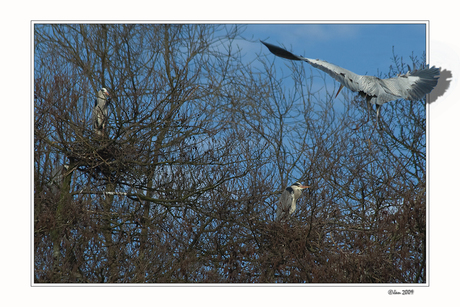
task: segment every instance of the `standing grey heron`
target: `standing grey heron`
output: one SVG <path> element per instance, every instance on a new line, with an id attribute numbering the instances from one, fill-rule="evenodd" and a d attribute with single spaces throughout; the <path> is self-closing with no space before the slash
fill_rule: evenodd
<path id="1" fill-rule="evenodd" d="M 110 101 L 110 95 L 106 89 L 107 88 L 102 88 L 97 92 L 97 97 L 93 111 L 92 118 L 93 116 L 93 126 L 94 130 L 97 135 L 102 136 L 106 134 L 106 127 L 108 119 L 108 104 Z"/>
<path id="2" fill-rule="evenodd" d="M 439 68 L 434 67 L 411 71 L 408 72 L 395 78 L 381 79 L 374 76 L 358 75 L 348 70 L 322 60 L 305 58 L 301 56 L 297 56 L 286 50 L 271 44 L 261 41 L 274 55 L 287 59 L 297 61 L 304 61 L 317 68 L 327 73 L 341 84 L 339 89 L 335 97 L 337 97 L 339 93 L 344 86 L 366 98 L 369 108 L 369 103 L 375 104 L 377 111 L 376 121 L 378 121 L 380 108 L 384 103 L 398 99 L 419 100 L 432 91 L 437 84 L 440 72 Z"/>
<path id="3" fill-rule="evenodd" d="M 296 200 L 301 196 L 302 190 L 311 187 L 309 186 L 305 186 L 297 182 L 292 185 L 288 187 L 284 190 L 282 194 L 277 208 L 275 221 L 285 220 L 292 215 L 296 208 Z"/>
<path id="4" fill-rule="evenodd" d="M 55 167 L 52 171 L 50 180 L 46 184 L 50 189 L 53 194 L 57 194 L 59 191 L 66 175 L 70 174 L 69 169 L 69 165 L 67 164 L 63 164 Z"/>

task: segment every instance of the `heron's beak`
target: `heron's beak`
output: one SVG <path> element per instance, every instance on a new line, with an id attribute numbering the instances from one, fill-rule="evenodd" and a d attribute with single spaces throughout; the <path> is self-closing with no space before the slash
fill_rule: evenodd
<path id="1" fill-rule="evenodd" d="M 301 185 L 300 188 L 305 189 L 305 188 L 309 188 L 311 186 L 305 186 Z"/>
<path id="2" fill-rule="evenodd" d="M 338 95 L 344 86 L 341 84 L 337 93 L 335 97 L 336 99 Z"/>

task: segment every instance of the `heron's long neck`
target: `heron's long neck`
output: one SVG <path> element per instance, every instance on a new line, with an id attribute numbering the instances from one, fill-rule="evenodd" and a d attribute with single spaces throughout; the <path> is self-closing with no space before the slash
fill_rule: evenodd
<path id="1" fill-rule="evenodd" d="M 294 197 L 296 201 L 301 195 L 302 191 L 301 189 L 300 189 L 294 189 Z"/>

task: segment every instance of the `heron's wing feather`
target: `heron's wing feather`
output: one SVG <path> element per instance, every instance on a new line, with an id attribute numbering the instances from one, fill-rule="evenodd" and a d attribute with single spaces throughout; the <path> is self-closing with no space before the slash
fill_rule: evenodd
<path id="1" fill-rule="evenodd" d="M 437 84 L 439 76 L 439 69 L 434 67 L 414 71 L 395 78 L 382 79 L 372 76 L 359 75 L 341 67 L 322 60 L 305 58 L 301 56 L 297 56 L 286 50 L 268 43 L 262 42 L 274 55 L 291 60 L 300 60 L 304 61 L 328 74 L 344 86 L 355 92 L 361 92 L 369 96 L 373 97 L 371 101 L 373 103 L 382 104 L 386 102 L 401 98 L 415 100 L 423 98 L 426 94 L 430 93 Z"/>
<path id="2" fill-rule="evenodd" d="M 276 46 L 268 43 L 262 42 L 274 55 L 291 60 L 300 60 L 304 61 L 308 63 L 314 67 L 321 70 L 325 72 L 335 79 L 343 85 L 353 91 L 360 91 L 360 80 L 362 76 L 356 74 L 348 70 L 333 64 L 329 63 L 325 61 L 316 59 L 317 60 L 306 58 L 301 56 L 297 56 L 286 50 Z"/>
<path id="3" fill-rule="evenodd" d="M 95 105 L 92 111 L 92 120 L 94 125 L 96 124 L 99 111 L 98 113 L 98 99 L 95 99 Z"/>
<path id="4" fill-rule="evenodd" d="M 397 97 L 390 100 L 400 98 L 414 100 L 418 100 L 422 98 L 427 94 L 430 93 L 437 84 L 439 76 L 439 69 L 435 67 L 414 71 L 395 78 L 383 79 L 381 80 L 381 84 L 387 93 Z"/>
<path id="5" fill-rule="evenodd" d="M 304 60 L 304 58 L 297 56 L 286 50 L 274 45 L 261 41 L 269 50 L 270 52 L 279 57 L 285 58 L 291 60 L 296 60 L 301 61 L 299 60 Z"/>
<path id="6" fill-rule="evenodd" d="M 105 119 L 107 118 L 108 114 L 107 104 L 107 100 L 102 97 L 101 97 L 97 97 L 93 111 L 92 117 L 94 128 L 100 128 L 100 127 Z M 100 92 L 101 96 L 102 96 L 102 91 L 99 91 L 98 96 Z"/>
<path id="7" fill-rule="evenodd" d="M 293 195 L 286 190 L 284 190 L 280 198 L 280 200 L 277 209 L 276 216 L 276 220 L 279 220 L 287 215 L 292 204 L 294 200 L 294 199 Z"/>
<path id="8" fill-rule="evenodd" d="M 358 92 L 362 90 L 360 85 L 364 76 L 359 75 L 352 72 L 348 70 L 333 64 L 327 62 L 322 60 L 314 59 L 303 58 L 304 62 L 305 61 L 314 67 L 321 70 L 325 72 L 339 82 L 344 86 L 353 91 Z"/>
<path id="9" fill-rule="evenodd" d="M 373 76 L 359 75 L 346 69 L 322 60 L 316 60 L 304 58 L 304 60 L 310 64 L 314 67 L 319 69 L 325 72 L 342 84 L 342 85 L 355 92 L 361 92 L 369 96 L 378 96 L 384 94 L 384 92 L 381 87 L 378 81 L 381 79 Z"/>
<path id="10" fill-rule="evenodd" d="M 353 91 L 365 93 L 367 95 L 374 98 L 372 102 L 380 105 L 387 102 L 402 98 L 404 99 L 417 100 L 423 98 L 426 94 L 430 93 L 437 84 L 439 76 L 439 69 L 434 67 L 407 73 L 396 78 L 382 79 L 372 76 L 368 76 L 358 75 L 348 70 L 322 60 L 315 60 L 304 58 L 304 60 L 313 66 L 327 73 L 346 87 Z"/>

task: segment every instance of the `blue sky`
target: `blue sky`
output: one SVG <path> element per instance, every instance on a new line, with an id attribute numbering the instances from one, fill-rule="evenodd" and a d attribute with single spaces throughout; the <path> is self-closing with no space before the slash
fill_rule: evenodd
<path id="1" fill-rule="evenodd" d="M 336 24 L 318 23 L 284 24 L 267 23 L 265 24 L 242 24 L 245 28 L 241 38 L 234 40 L 233 44 L 238 46 L 244 56 L 243 60 L 251 65 L 251 69 L 262 68 L 259 59 L 263 59 L 269 63 L 273 62 L 279 73 L 281 69 L 286 78 L 282 82 L 288 89 L 295 84 L 290 79 L 292 61 L 274 56 L 260 41 L 261 40 L 283 47 L 296 54 L 315 59 L 318 58 L 345 68 L 358 74 L 369 75 L 388 74 L 390 66 L 394 66 L 393 55 L 393 48 L 397 56 L 403 58 L 404 63 L 411 63 L 410 56 L 415 56 L 422 59 L 426 50 L 426 31 L 427 27 L 425 23 L 388 24 L 378 23 L 371 24 L 347 23 Z M 319 102 L 327 100 L 326 90 L 329 95 L 336 92 L 339 86 L 338 82 L 321 71 L 303 62 L 296 63 L 305 67 L 305 72 L 307 79 L 310 74 L 314 76 L 312 87 L 313 92 L 318 91 Z M 345 109 L 350 103 L 349 99 L 343 99 L 350 92 L 345 88 L 338 97 L 333 99 L 333 108 L 339 112 Z M 294 171 L 287 175 L 287 181 L 279 184 L 284 185 L 300 179 L 301 173 Z M 296 121 L 304 121 L 302 114 L 298 112 L 298 118 L 292 117 L 290 124 L 294 125 Z M 287 134 L 283 140 L 286 146 L 296 137 Z M 322 75 L 326 75 L 326 87 L 322 80 L 316 77 Z M 382 112 L 382 118 L 385 119 L 385 106 Z M 281 79 L 281 74 L 275 77 Z M 228 26 L 235 26 L 231 22 Z M 296 112 L 291 112 L 293 117 Z M 353 93 L 350 97 L 357 95 Z"/>
<path id="2" fill-rule="evenodd" d="M 410 23 L 266 23 L 240 24 L 246 28 L 241 37 L 234 42 L 242 51 L 245 60 L 251 61 L 251 67 L 258 68 L 257 58 L 266 56 L 269 62 L 273 61 L 278 71 L 282 70 L 284 74 L 290 74 L 289 68 L 293 62 L 285 59 L 275 57 L 259 40 L 262 40 L 287 49 L 295 54 L 310 58 L 324 60 L 361 75 L 372 75 L 387 74 L 394 63 L 393 58 L 393 47 L 395 55 L 402 58 L 404 63 L 409 64 L 413 63 L 409 57 L 414 56 L 421 60 L 425 54 L 426 50 L 427 24 L 423 22 L 414 22 Z M 326 91 L 336 91 L 340 84 L 331 77 L 305 63 L 298 63 L 305 66 L 306 74 L 311 74 L 316 77 L 326 75 L 326 89 L 321 79 L 316 79 L 312 89 L 321 91 L 321 96 L 325 97 Z M 346 88 L 335 100 L 334 106 L 342 109 L 345 102 L 342 96 L 351 93 Z M 408 71 L 405 66 L 404 72 Z"/>
<path id="3" fill-rule="evenodd" d="M 283 46 L 294 53 L 310 58 L 324 60 L 360 74 L 376 75 L 380 72 L 388 72 L 389 67 L 392 63 L 392 49 L 394 45 L 395 55 L 402 56 L 405 61 L 410 63 L 410 55 L 422 56 L 426 49 L 426 27 L 425 23 L 411 24 L 320 24 L 249 24 L 243 35 L 246 39 L 257 40 L 263 40 L 278 46 Z M 268 55 L 268 52 L 262 44 L 241 41 L 237 43 L 247 54 L 261 52 Z"/>

